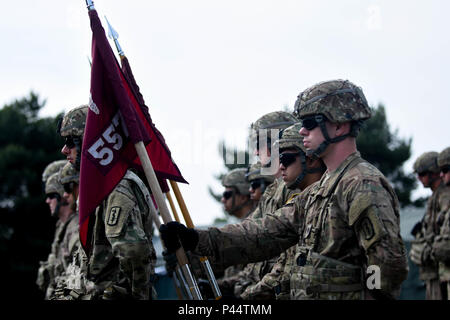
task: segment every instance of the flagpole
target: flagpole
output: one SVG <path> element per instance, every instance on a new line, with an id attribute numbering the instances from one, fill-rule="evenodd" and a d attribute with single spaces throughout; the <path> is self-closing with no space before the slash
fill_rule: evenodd
<path id="1" fill-rule="evenodd" d="M 203 267 L 210 283 L 216 300 L 220 299 L 222 295 L 213 271 L 207 257 L 200 257 L 200 260 Z M 177 185 L 172 181 L 170 181 L 179 205 L 186 223 L 189 228 L 194 228 L 194 225 L 189 214 L 186 206 Z M 108 35 L 114 42 L 118 53 L 121 59 L 125 59 L 125 55 L 119 43 L 118 38 L 119 36 L 117 32 L 111 25 L 105 15 L 105 17 L 108 27 Z M 172 199 L 169 190 L 169 192 L 165 193 L 166 196 L 172 209 L 173 214 L 177 222 L 181 222 L 179 218 Z"/>
<path id="2" fill-rule="evenodd" d="M 186 297 L 187 297 L 192 300 L 193 298 L 191 294 L 189 292 L 187 283 L 183 276 L 180 268 L 178 264 L 177 265 L 175 269 L 175 273 L 173 275 L 173 280 L 176 292 L 179 299 L 179 300 L 183 300 L 183 292 Z M 158 212 L 154 204 L 152 199 L 150 199 L 149 202 L 150 211 L 152 215 L 154 223 L 158 230 L 160 230 L 159 229 L 161 225 L 160 218 L 158 214 Z M 165 247 L 163 241 L 162 243 L 163 247 Z M 181 284 L 183 284 L 183 287 L 181 287 Z"/>
<path id="3" fill-rule="evenodd" d="M 175 221 L 180 222 L 180 219 L 176 210 L 176 208 L 175 206 L 169 190 L 169 191 L 165 193 L 167 199 L 172 210 Z"/>
<path id="4" fill-rule="evenodd" d="M 172 220 L 168 208 L 164 199 L 163 194 L 147 152 L 143 142 L 139 140 L 135 145 L 136 150 L 141 162 L 144 172 L 160 212 L 161 217 L 166 224 Z M 193 276 L 188 264 L 189 262 L 182 245 L 175 253 L 188 283 L 191 293 L 195 300 L 202 300 L 202 298 L 198 285 Z"/>
<path id="5" fill-rule="evenodd" d="M 145 147 L 143 141 L 140 141 L 134 144 L 143 168 L 145 174 L 153 195 L 160 210 L 161 216 L 165 224 L 172 221 L 171 217 L 164 199 L 163 194 Z M 187 281 L 193 297 L 197 300 L 203 300 L 198 286 L 192 274 L 188 265 L 188 260 L 185 251 L 181 245 L 180 248 L 176 250 L 176 255 Z M 94 4 L 92 0 L 85 0 L 89 12 L 95 10 Z"/>
<path id="6" fill-rule="evenodd" d="M 214 274 L 211 267 L 208 257 L 204 256 L 199 258 L 210 282 L 216 300 L 222 299 L 222 295 L 218 284 Z M 175 181 L 169 180 L 182 213 L 187 226 L 187 227 L 191 228 L 195 227 L 193 223 L 177 183 Z"/>

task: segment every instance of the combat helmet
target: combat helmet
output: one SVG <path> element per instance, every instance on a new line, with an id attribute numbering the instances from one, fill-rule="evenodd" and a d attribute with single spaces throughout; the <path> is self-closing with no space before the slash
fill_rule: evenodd
<path id="1" fill-rule="evenodd" d="M 439 154 L 437 152 L 431 151 L 433 152 L 426 152 L 424 153 L 416 159 L 413 166 L 414 172 L 418 174 L 426 172 L 437 173 L 439 173 L 440 170 L 438 164 L 438 158 Z"/>
<path id="2" fill-rule="evenodd" d="M 363 122 L 371 117 L 371 110 L 363 93 L 361 88 L 347 80 L 339 80 L 333 80 L 321 82 L 312 86 L 299 94 L 294 107 L 294 114 L 304 122 L 313 119 L 319 125 L 325 140 L 316 150 L 312 150 L 307 153 L 312 153 L 319 157 L 329 144 L 338 142 L 350 136 L 356 137 Z M 349 133 L 332 139 L 329 136 L 325 125 L 325 121 L 329 121 L 333 123 L 340 123 L 351 122 L 351 129 Z"/>
<path id="3" fill-rule="evenodd" d="M 300 150 L 306 153 L 306 149 L 303 143 L 303 136 L 299 132 L 302 126 L 303 125 L 299 122 L 283 130 L 281 137 L 275 141 L 274 146 L 279 148 L 280 150 L 285 149 L 292 149 L 292 148 Z"/>
<path id="4" fill-rule="evenodd" d="M 326 169 L 324 167 L 314 168 L 309 168 L 306 161 L 307 151 L 303 143 L 303 136 L 299 132 L 302 126 L 302 123 L 297 123 L 283 130 L 281 138 L 274 143 L 274 147 L 278 147 L 280 150 L 280 161 L 283 156 L 282 149 L 296 149 L 300 158 L 301 163 L 302 167 L 302 171 L 297 177 L 294 181 L 286 182 L 287 187 L 291 189 L 297 188 L 306 175 L 306 174 L 318 172 L 322 172 Z"/>
<path id="5" fill-rule="evenodd" d="M 51 175 L 48 178 L 45 183 L 45 190 L 46 198 L 50 196 L 52 194 L 56 194 L 56 205 L 54 211 L 50 213 L 54 217 L 56 217 L 59 213 L 60 207 L 67 204 L 63 197 L 64 191 L 62 184 L 59 181 L 59 172 L 56 172 Z"/>
<path id="6" fill-rule="evenodd" d="M 437 163 L 438 161 L 438 166 L 441 168 L 446 166 L 450 166 L 450 147 L 448 147 L 439 153 Z"/>
<path id="7" fill-rule="evenodd" d="M 67 160 L 56 160 L 47 165 L 42 174 L 42 182 L 45 184 L 48 178 L 55 173 L 58 173 L 61 168 L 67 163 Z"/>
<path id="8" fill-rule="evenodd" d="M 295 116 L 288 112 L 282 111 L 274 111 L 276 112 L 271 112 L 262 116 L 258 120 L 251 124 L 251 129 L 255 130 L 266 129 L 284 129 L 299 121 Z"/>
<path id="9" fill-rule="evenodd" d="M 241 194 L 245 195 L 249 195 L 249 190 L 250 186 L 248 180 L 247 182 L 246 177 L 247 169 L 243 168 L 237 168 L 232 170 L 225 175 L 222 180 L 222 185 L 225 187 L 231 187 L 236 188 L 239 192 Z"/>
<path id="10" fill-rule="evenodd" d="M 275 175 L 263 175 L 261 172 L 261 162 L 257 162 L 248 167 L 245 177 L 247 181 L 251 184 L 254 181 L 259 180 L 261 183 L 261 193 L 264 193 L 266 186 L 272 184 L 275 179 Z"/>
<path id="11" fill-rule="evenodd" d="M 62 186 L 63 185 L 72 182 L 79 184 L 79 172 L 72 166 L 70 162 L 66 162 L 68 163 L 60 170 L 59 174 L 58 179 Z"/>
<path id="12" fill-rule="evenodd" d="M 252 201 L 250 198 L 250 183 L 246 179 L 245 174 L 246 176 L 247 168 L 235 168 L 229 172 L 223 177 L 222 182 L 222 186 L 232 188 L 240 194 L 244 195 L 249 198 L 241 204 L 236 207 L 236 192 L 234 191 L 232 193 L 232 201 L 231 208 L 229 214 L 233 214 L 245 206 Z"/>
<path id="13" fill-rule="evenodd" d="M 269 150 L 273 142 L 272 139 L 272 129 L 279 130 L 277 138 L 281 138 L 282 130 L 298 122 L 298 119 L 292 114 L 288 112 L 282 111 L 274 111 L 276 112 L 271 112 L 262 116 L 257 120 L 251 124 L 250 129 L 250 133 L 249 137 L 251 142 L 256 142 L 255 146 L 258 151 L 260 148 L 260 139 L 266 138 L 266 145 Z M 266 167 L 271 167 L 271 160 L 268 164 L 262 164 Z"/>
<path id="14" fill-rule="evenodd" d="M 59 172 L 57 172 L 50 175 L 50 177 L 46 180 L 45 187 L 45 194 L 47 195 L 52 193 L 56 193 L 57 194 L 62 198 L 64 193 L 64 190 L 62 185 L 59 180 Z"/>
<path id="15" fill-rule="evenodd" d="M 371 111 L 361 88 L 346 80 L 335 80 L 320 82 L 300 93 L 294 107 L 294 112 L 298 118 L 302 119 L 308 116 L 323 114 L 330 122 L 340 123 L 353 121 L 365 120 L 371 118 Z"/>
<path id="16" fill-rule="evenodd" d="M 68 147 L 71 143 L 76 147 L 77 153 L 77 157 L 74 164 L 75 168 L 79 171 L 80 170 L 82 143 L 85 127 L 88 111 L 88 105 L 82 105 L 71 110 L 65 114 L 59 126 L 59 132 L 61 136 L 66 139 L 65 143 Z"/>
<path id="17" fill-rule="evenodd" d="M 83 137 L 84 131 L 88 110 L 88 105 L 82 105 L 67 112 L 64 116 L 61 123 L 59 132 L 62 137 L 73 136 L 79 137 Z"/>

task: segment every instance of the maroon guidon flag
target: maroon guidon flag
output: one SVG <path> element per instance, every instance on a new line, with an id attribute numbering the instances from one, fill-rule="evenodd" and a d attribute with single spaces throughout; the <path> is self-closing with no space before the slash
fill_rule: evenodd
<path id="1" fill-rule="evenodd" d="M 83 142 L 80 173 L 79 206 L 80 240 L 84 249 L 89 253 L 91 246 L 91 215 L 99 204 L 111 193 L 130 167 L 142 168 L 140 160 L 135 149 L 135 143 L 142 141 L 146 147 L 152 165 L 160 183 L 164 186 L 166 179 L 186 183 L 178 168 L 174 162 L 161 134 L 154 125 L 148 113 L 148 108 L 143 108 L 137 97 L 136 89 L 130 86 L 117 61 L 107 39 L 96 10 L 90 10 L 89 15 L 93 34 L 92 41 L 92 56 L 90 96 L 89 107 Z"/>
<path id="2" fill-rule="evenodd" d="M 164 138 L 160 132 L 155 126 L 151 118 L 149 113 L 149 109 L 146 105 L 143 97 L 137 84 L 131 69 L 131 67 L 126 56 L 122 54 L 121 59 L 122 72 L 126 79 L 132 91 L 134 96 L 138 102 L 143 114 L 147 119 L 146 123 L 150 126 L 150 135 L 152 140 L 157 139 L 157 143 L 156 144 L 160 152 L 168 152 L 170 155 L 170 152 L 165 142 Z M 157 177 L 162 190 L 165 193 L 169 191 L 169 188 L 167 184 L 166 179 L 164 179 L 164 175 L 158 175 L 157 173 Z"/>

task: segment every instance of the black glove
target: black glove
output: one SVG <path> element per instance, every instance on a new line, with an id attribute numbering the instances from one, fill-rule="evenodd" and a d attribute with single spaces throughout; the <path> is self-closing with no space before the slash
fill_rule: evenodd
<path id="1" fill-rule="evenodd" d="M 176 270 L 177 262 L 177 258 L 175 254 L 174 253 L 170 253 L 165 250 L 162 253 L 163 258 L 165 262 L 165 267 L 167 272 L 169 276 L 172 276 L 173 272 Z"/>
<path id="2" fill-rule="evenodd" d="M 168 223 L 161 225 L 159 230 L 163 241 L 167 249 L 168 253 L 172 253 L 176 251 L 180 246 L 180 241 L 186 251 L 194 250 L 197 245 L 199 240 L 198 232 L 194 229 L 188 228 L 182 224 L 175 221 L 172 221 Z"/>

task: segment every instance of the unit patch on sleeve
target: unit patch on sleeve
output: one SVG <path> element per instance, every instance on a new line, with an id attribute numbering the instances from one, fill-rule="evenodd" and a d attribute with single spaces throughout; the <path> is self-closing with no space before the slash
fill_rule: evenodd
<path id="1" fill-rule="evenodd" d="M 114 226 L 118 223 L 121 209 L 120 207 L 112 207 L 110 211 L 108 216 L 107 223 L 110 226 Z"/>

